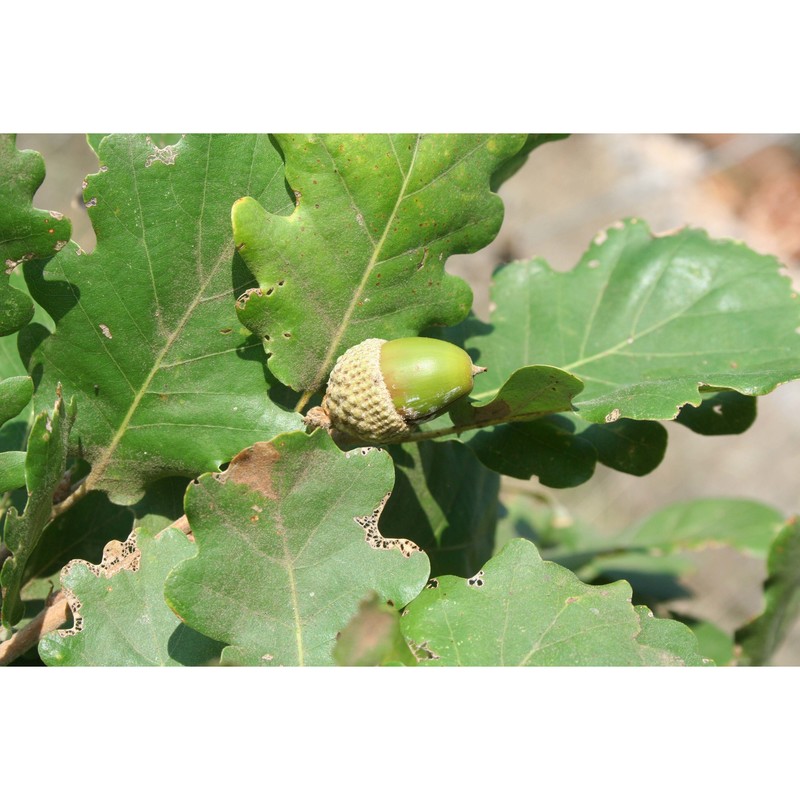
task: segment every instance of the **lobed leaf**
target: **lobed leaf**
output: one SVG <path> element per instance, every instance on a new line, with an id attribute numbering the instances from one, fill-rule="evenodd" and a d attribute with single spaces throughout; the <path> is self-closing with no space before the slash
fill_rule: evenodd
<path id="1" fill-rule="evenodd" d="M 494 391 L 513 371 L 534 363 L 554 366 L 577 376 L 586 386 L 575 402 L 578 412 L 587 421 L 601 423 L 623 418 L 651 420 L 673 419 L 685 404 L 699 405 L 707 388 L 733 390 L 745 395 L 761 395 L 800 375 L 800 303 L 774 257 L 758 255 L 738 242 L 712 240 L 701 230 L 684 230 L 672 235 L 653 237 L 643 222 L 633 219 L 615 224 L 599 234 L 573 271 L 557 274 L 539 259 L 506 265 L 495 274 L 493 297 L 496 308 L 488 330 L 467 339 L 466 345 L 479 351 L 481 362 L 491 367 L 483 392 Z"/>
<path id="2" fill-rule="evenodd" d="M 771 546 L 783 524 L 783 516 L 778 510 L 759 502 L 738 498 L 707 498 L 674 503 L 655 513 L 625 533 L 624 538 L 630 547 L 645 548 L 666 554 L 682 550 L 696 549 L 710 545 L 726 545 L 757 557 L 766 558 Z"/>
<path id="3" fill-rule="evenodd" d="M 523 539 L 512 540 L 472 578 L 466 580 L 449 576 L 437 578 L 403 611 L 402 630 L 422 665 L 510 666 L 695 665 L 703 663 L 690 631 L 677 623 L 665 627 L 643 619 L 631 604 L 631 588 L 623 582 L 596 587 L 581 583 L 568 569 L 542 560 L 533 544 Z"/>
<path id="4" fill-rule="evenodd" d="M 653 613 L 646 606 L 637 606 L 635 610 L 639 617 L 642 629 L 637 639 L 639 644 L 670 655 L 675 659 L 675 663 L 690 666 L 714 666 L 713 660 L 704 657 L 701 652 L 700 643 L 692 628 L 676 620 L 655 617 Z"/>
<path id="5" fill-rule="evenodd" d="M 711 436 L 739 434 L 747 430 L 756 419 L 756 398 L 747 396 L 731 391 L 719 391 L 705 397 L 699 406 L 688 404 L 682 407 L 675 421 L 698 433 Z"/>
<path id="6" fill-rule="evenodd" d="M 34 313 L 34 307 L 28 294 L 10 285 L 8 276 L 21 264 L 36 259 L 46 261 L 58 252 L 69 241 L 72 225 L 57 212 L 35 209 L 32 204 L 33 196 L 44 179 L 45 171 L 43 158 L 34 151 L 17 151 L 15 144 L 16 136 L 9 134 L 0 134 L 0 263 L 4 272 L 0 276 L 0 336 L 6 336 L 17 331 L 30 321 Z"/>
<path id="7" fill-rule="evenodd" d="M 192 135 L 161 149 L 146 137 L 109 135 L 99 142 L 100 172 L 88 178 L 85 196 L 97 237 L 96 251 L 88 255 L 73 246 L 61 250 L 45 269 L 35 262 L 26 264 L 26 276 L 33 295 L 55 319 L 57 327 L 52 336 L 34 327 L 25 334 L 30 371 L 45 394 L 60 380 L 66 393 L 77 397 L 82 411 L 75 428 L 73 444 L 92 467 L 87 486 L 109 492 L 113 501 L 128 504 L 140 498 L 147 483 L 169 475 L 191 476 L 219 466 L 248 444 L 300 426 L 300 418 L 273 403 L 267 391 L 274 380 L 266 370 L 261 344 L 237 323 L 233 303 L 249 281 L 235 254 L 228 219 L 230 204 L 245 193 L 254 196 L 276 213 L 289 210 L 280 156 L 265 135 Z"/>
<path id="8" fill-rule="evenodd" d="M 517 422 L 485 430 L 464 432 L 461 438 L 487 467 L 515 478 L 528 479 L 535 474 L 543 485 L 559 489 L 576 486 L 592 478 L 598 461 L 609 467 L 628 474 L 643 475 L 655 469 L 662 461 L 667 446 L 667 434 L 663 426 L 655 422 L 621 419 L 608 424 L 590 425 L 575 415 L 554 414 L 528 422 Z"/>
<path id="9" fill-rule="evenodd" d="M 106 547 L 100 565 L 93 565 L 85 561 L 70 561 L 62 571 L 61 582 L 74 617 L 73 628 L 49 633 L 39 642 L 39 653 L 47 666 L 157 666 L 200 665 L 217 662 L 222 645 L 188 628 L 170 611 L 163 598 L 164 580 L 170 569 L 196 552 L 196 546 L 180 531 L 170 528 L 155 534 L 134 530 L 125 542 L 111 541 Z"/>
<path id="10" fill-rule="evenodd" d="M 510 376 L 490 400 L 478 404 L 474 404 L 475 396 L 470 398 L 470 402 L 457 404 L 449 415 L 457 426 L 482 426 L 515 421 L 534 419 L 553 413 L 572 410 L 572 398 L 581 391 L 584 385 L 575 376 L 552 367 L 531 366 L 519 369 Z M 488 394 L 484 390 L 479 396 L 483 398 Z"/>
<path id="11" fill-rule="evenodd" d="M 800 614 L 800 522 L 794 517 L 783 528 L 772 543 L 767 561 L 768 575 L 765 585 L 765 608 L 761 615 L 740 630 L 736 632 L 736 642 L 741 651 L 740 664 L 766 665 L 783 641 Z"/>
<path id="12" fill-rule="evenodd" d="M 429 574 L 429 560 L 412 542 L 382 538 L 377 523 L 385 496 L 392 486 L 392 464 L 387 452 L 368 448 L 342 453 L 323 430 L 310 435 L 298 432 L 255 445 L 239 454 L 222 475 L 205 474 L 187 488 L 186 512 L 199 549 L 197 556 L 178 565 L 167 579 L 165 591 L 168 604 L 189 626 L 229 645 L 223 653 L 223 664 L 331 665 L 336 637 L 358 610 L 359 602 L 370 592 L 400 608 L 419 593 Z"/>
<path id="13" fill-rule="evenodd" d="M 93 491 L 49 522 L 43 531 L 36 549 L 26 564 L 24 583 L 43 578 L 53 578 L 57 585 L 60 569 L 71 560 L 83 560 L 98 564 L 102 560 L 104 546 L 111 540 L 125 540 L 132 530 L 134 520 L 130 507 L 120 506 L 111 503 L 103 492 Z"/>
<path id="14" fill-rule="evenodd" d="M 44 410 L 35 419 L 28 441 L 28 447 L 25 462 L 25 482 L 27 486 L 28 498 L 23 515 L 19 515 L 14 507 L 9 508 L 6 513 L 4 530 L 4 543 L 12 554 L 3 564 L 0 570 L 0 589 L 2 593 L 2 623 L 6 626 L 14 626 L 22 616 L 24 610 L 20 594 L 27 563 L 38 545 L 42 532 L 49 521 L 53 505 L 53 493 L 63 477 L 67 456 L 68 439 L 75 416 L 75 403 L 73 399 L 66 408 L 59 386 L 56 402 L 51 415 Z"/>
<path id="15" fill-rule="evenodd" d="M 503 215 L 503 202 L 490 189 L 493 174 L 526 143 L 521 135 L 402 135 L 276 136 L 286 162 L 286 178 L 298 200 L 291 216 L 276 216 L 251 197 L 244 197 L 233 207 L 232 218 L 236 246 L 258 282 L 258 288 L 241 297 L 237 307 L 241 321 L 264 340 L 271 371 L 284 383 L 309 395 L 323 385 L 337 357 L 353 345 L 372 337 L 391 339 L 416 335 L 428 325 L 454 325 L 466 316 L 471 305 L 471 290 L 462 280 L 444 273 L 444 262 L 450 254 L 474 252 L 489 243 L 499 230 Z"/>
<path id="16" fill-rule="evenodd" d="M 576 425 L 569 419 L 560 415 L 552 415 L 534 421 L 509 423 L 490 430 L 467 431 L 461 438 L 475 453 L 482 463 L 491 469 L 514 478 L 528 479 L 535 474 L 543 485 L 559 488 L 575 486 L 588 480 L 594 474 L 597 458 L 597 451 L 589 442 L 575 435 Z"/>
<path id="17" fill-rule="evenodd" d="M 0 381 L 0 426 L 20 414 L 30 401 L 33 394 L 33 381 L 27 376 L 13 376 Z"/>
<path id="18" fill-rule="evenodd" d="M 26 453 L 23 451 L 10 451 L 0 452 L 0 493 L 5 493 L 21 487 L 25 485 L 25 475 Z"/>

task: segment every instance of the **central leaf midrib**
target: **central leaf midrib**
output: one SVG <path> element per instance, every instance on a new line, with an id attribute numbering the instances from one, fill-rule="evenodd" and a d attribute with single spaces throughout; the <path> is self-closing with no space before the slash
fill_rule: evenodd
<path id="1" fill-rule="evenodd" d="M 376 265 L 380 253 L 386 241 L 400 206 L 405 197 L 407 188 L 410 181 L 418 151 L 421 136 L 417 135 L 412 156 L 407 173 L 405 175 L 394 206 L 385 224 L 381 237 L 373 247 L 372 253 L 359 283 L 343 316 L 342 321 L 332 339 L 321 365 L 314 377 L 311 389 L 315 389 L 320 386 L 330 370 L 334 355 L 338 349 L 363 292 Z"/>
<path id="2" fill-rule="evenodd" d="M 110 443 L 99 460 L 95 463 L 87 480 L 87 486 L 91 489 L 101 480 L 120 442 L 128 430 L 129 424 L 156 375 L 160 370 L 164 359 L 185 327 L 187 323 L 200 301 L 205 290 L 214 277 L 220 265 L 224 260 L 226 252 L 230 247 L 232 240 L 228 243 L 211 271 L 207 279 L 201 286 L 196 296 L 156 357 L 153 366 L 133 399 L 127 412 Z"/>

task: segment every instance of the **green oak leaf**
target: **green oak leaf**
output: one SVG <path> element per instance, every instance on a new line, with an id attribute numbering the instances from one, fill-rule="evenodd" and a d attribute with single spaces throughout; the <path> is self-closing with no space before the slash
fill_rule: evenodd
<path id="1" fill-rule="evenodd" d="M 629 528 L 613 533 L 600 533 L 585 523 L 573 519 L 562 509 L 533 503 L 527 497 L 516 497 L 505 510 L 498 528 L 498 546 L 516 536 L 531 540 L 542 550 L 544 557 L 570 569 L 582 580 L 594 583 L 625 580 L 633 587 L 636 600 L 651 604 L 690 595 L 680 579 L 696 571 L 697 564 L 688 554 L 695 550 L 725 546 L 758 558 L 765 558 L 783 524 L 783 515 L 777 510 L 758 502 L 737 498 L 704 499 L 685 501 L 669 505 Z"/>
<path id="2" fill-rule="evenodd" d="M 686 550 L 698 549 L 710 545 L 725 545 L 757 557 L 766 558 L 770 548 L 784 522 L 781 512 L 760 502 L 739 498 L 706 498 L 675 503 L 663 508 L 630 529 L 621 537 L 633 548 L 645 548 L 665 554 Z"/>
<path id="3" fill-rule="evenodd" d="M 667 432 L 663 425 L 653 421 L 627 419 L 623 418 L 610 423 L 596 424 L 589 424 L 576 415 L 573 419 L 576 426 L 577 437 L 591 444 L 595 449 L 598 461 L 605 466 L 620 472 L 637 476 L 643 476 L 653 471 L 662 462 L 667 446 Z"/>
<path id="4" fill-rule="evenodd" d="M 492 242 L 503 218 L 503 204 L 489 184 L 496 171 L 522 148 L 527 138 L 521 135 L 400 135 L 276 136 L 286 162 L 286 178 L 298 200 L 291 216 L 277 216 L 252 197 L 243 197 L 232 209 L 235 245 L 260 286 L 242 297 L 236 307 L 241 321 L 263 339 L 272 373 L 287 385 L 310 394 L 323 385 L 337 357 L 348 348 L 370 337 L 390 339 L 416 335 L 428 325 L 453 325 L 467 316 L 473 295 L 467 283 L 443 271 L 448 255 L 473 252 Z"/>
<path id="5" fill-rule="evenodd" d="M 655 469 L 662 461 L 667 446 L 667 432 L 660 423 L 622 418 L 609 423 L 590 424 L 574 413 L 553 413 L 572 409 L 572 398 L 582 390 L 583 384 L 577 377 L 555 367 L 531 366 L 514 371 L 498 390 L 496 375 L 489 379 L 485 373 L 476 378 L 477 392 L 451 410 L 450 416 L 461 438 L 489 468 L 515 478 L 528 479 L 535 474 L 543 485 L 559 488 L 576 486 L 592 477 L 597 462 L 627 474 L 644 475 Z M 442 332 L 428 331 L 426 335 L 443 338 L 462 347 L 492 332 L 495 328 L 471 316 L 460 325 Z M 424 427 L 426 436 L 436 436 L 442 425 L 430 424 Z M 488 367 L 492 373 L 503 366 L 491 362 Z M 473 359 L 480 359 L 479 350 L 471 347 Z M 474 427 L 493 426 L 479 431 Z"/>
<path id="6" fill-rule="evenodd" d="M 169 160 L 174 154 L 170 147 L 177 144 L 183 137 L 178 134 L 148 134 L 147 138 L 154 149 L 156 148 L 166 151 L 160 154 L 159 158 L 163 160 Z M 99 154 L 100 145 L 103 140 L 108 134 L 98 133 L 93 134 L 87 134 L 86 138 L 89 145 L 96 154 Z"/>
<path id="7" fill-rule="evenodd" d="M 489 429 L 465 432 L 461 438 L 471 448 L 482 463 L 489 468 L 508 476 L 525 480 L 536 474 L 543 485 L 555 488 L 565 488 L 578 485 L 590 479 L 594 473 L 597 460 L 597 452 L 591 443 L 575 435 L 576 427 L 573 421 L 563 415 L 550 415 L 543 418 L 527 422 L 516 422 Z"/>
<path id="8" fill-rule="evenodd" d="M 185 508 L 199 551 L 197 556 L 178 565 L 166 580 L 165 595 L 170 606 L 190 627 L 231 645 L 223 653 L 223 664 L 331 665 L 336 635 L 357 612 L 360 601 L 371 591 L 400 608 L 419 593 L 429 574 L 429 560 L 411 541 L 383 539 L 376 523 L 393 478 L 392 460 L 385 451 L 366 448 L 345 453 L 339 450 L 325 431 L 318 430 L 310 436 L 300 432 L 282 435 L 267 443 L 257 443 L 235 457 L 225 473 L 203 475 L 187 489 Z"/>
<path id="9" fill-rule="evenodd" d="M 642 629 L 637 639 L 639 644 L 670 654 L 675 659 L 677 664 L 681 664 L 689 666 L 714 666 L 714 661 L 703 656 L 700 643 L 693 629 L 677 620 L 658 618 L 646 606 L 636 606 L 635 610 L 639 617 Z"/>
<path id="10" fill-rule="evenodd" d="M 576 486 L 592 478 L 597 460 L 597 452 L 591 444 L 575 435 L 576 427 L 573 421 L 558 413 L 529 422 L 514 422 L 491 429 L 465 432 L 461 438 L 487 467 L 510 477 L 526 480 L 535 474 L 543 485 L 559 489 Z"/>
<path id="11" fill-rule="evenodd" d="M 40 656 L 47 666 L 163 666 L 200 665 L 217 662 L 222 645 L 187 627 L 170 610 L 163 599 L 163 586 L 166 575 L 175 565 L 195 554 L 198 548 L 174 527 L 155 534 L 136 530 L 124 542 L 112 541 L 105 547 L 101 564 L 93 565 L 85 561 L 70 561 L 62 571 L 60 580 L 75 619 L 72 629 L 56 631 L 45 636 L 39 643 Z"/>
<path id="12" fill-rule="evenodd" d="M 4 543 L 12 555 L 5 560 L 0 571 L 0 590 L 2 594 L 2 623 L 6 626 L 14 626 L 22 616 L 24 610 L 20 594 L 27 563 L 37 546 L 50 517 L 53 505 L 53 493 L 63 477 L 67 456 L 68 439 L 75 416 L 75 401 L 71 401 L 67 409 L 58 386 L 56 403 L 51 413 L 43 411 L 36 417 L 29 437 L 25 468 L 28 498 L 23 515 L 19 515 L 14 507 L 9 508 L 6 513 L 4 530 Z"/>
<path id="13" fill-rule="evenodd" d="M 673 617 L 691 629 L 697 638 L 701 655 L 705 658 L 711 660 L 718 666 L 727 666 L 734 663 L 734 641 L 733 636 L 707 620 L 701 620 L 672 613 Z"/>
<path id="14" fill-rule="evenodd" d="M 26 453 L 23 451 L 12 451 L 0 451 L 0 493 L 5 493 L 13 490 L 25 485 L 25 475 Z"/>
<path id="15" fill-rule="evenodd" d="M 674 418 L 685 404 L 699 405 L 705 388 L 734 390 L 745 395 L 761 395 L 800 375 L 800 303 L 774 257 L 758 255 L 738 242 L 711 240 L 704 231 L 686 230 L 655 238 L 643 222 L 633 219 L 615 224 L 599 234 L 573 271 L 558 273 L 540 259 L 508 264 L 495 273 L 493 296 L 495 307 L 488 330 L 466 339 L 467 347 L 479 352 L 480 363 L 490 367 L 481 391 L 490 392 L 516 370 L 532 364 L 550 365 L 576 375 L 585 385 L 575 403 L 578 413 L 588 421 L 601 423 L 623 418 L 658 420 Z"/>
<path id="16" fill-rule="evenodd" d="M 554 414 L 526 422 L 517 422 L 488 429 L 466 431 L 461 438 L 487 467 L 515 478 L 528 479 L 536 474 L 541 484 L 555 488 L 566 488 L 579 485 L 593 476 L 598 461 L 606 466 L 628 474 L 643 475 L 655 469 L 662 461 L 667 446 L 667 431 L 656 422 L 623 419 L 604 424 L 590 424 L 573 414 Z"/>
<path id="17" fill-rule="evenodd" d="M 400 615 L 396 608 L 380 600 L 374 592 L 360 604 L 358 611 L 337 637 L 333 653 L 335 663 L 340 666 L 387 666 L 396 665 L 415 666 L 417 661 L 402 634 L 400 624 Z"/>
<path id="18" fill-rule="evenodd" d="M 498 512 L 499 474 L 483 466 L 468 448 L 458 441 L 394 445 L 388 448 L 394 462 L 395 474 L 394 488 L 381 517 L 382 534 L 391 538 L 410 538 L 424 550 L 430 558 L 432 575 L 451 574 L 465 577 L 474 574 L 492 554 Z"/>
<path id="19" fill-rule="evenodd" d="M 0 493 L 4 493 L 25 485 L 25 452 L 16 448 L 22 447 L 27 429 L 26 423 L 19 419 L 4 427 L 0 437 Z M 30 403 L 33 393 L 33 383 L 29 376 L 11 376 L 0 382 L 0 426 L 5 426 L 9 421 L 21 416 Z"/>
<path id="20" fill-rule="evenodd" d="M 772 543 L 767 562 L 768 576 L 764 587 L 765 607 L 761 615 L 740 630 L 736 632 L 736 642 L 741 650 L 739 664 L 760 665 L 767 664 L 800 614 L 800 521 L 794 517 L 783 528 Z"/>
<path id="21" fill-rule="evenodd" d="M 45 170 L 43 158 L 33 150 L 17 151 L 15 144 L 16 136 L 9 134 L 0 134 L 0 261 L 3 271 L 0 275 L 0 336 L 6 336 L 19 330 L 33 318 L 34 306 L 27 294 L 9 284 L 8 276 L 21 264 L 35 259 L 45 261 L 57 253 L 70 240 L 71 224 L 58 213 L 35 209 L 32 204 L 34 194 L 44 180 Z"/>
<path id="22" fill-rule="evenodd" d="M 756 416 L 756 398 L 740 394 L 733 391 L 719 391 L 705 397 L 698 407 L 688 404 L 682 407 L 675 421 L 697 433 L 710 436 L 739 434 L 744 432 L 754 423 Z"/>
<path id="23" fill-rule="evenodd" d="M 484 426 L 507 422 L 534 419 L 553 413 L 573 410 L 572 398 L 584 388 L 582 382 L 573 375 L 553 367 L 531 366 L 516 370 L 496 392 L 486 391 L 471 395 L 468 403 L 458 403 L 449 414 L 456 426 Z"/>
<path id="24" fill-rule="evenodd" d="M 402 630 L 422 665 L 449 666 L 525 665 L 529 666 L 678 665 L 703 663 L 682 625 L 658 626 L 643 620 L 631 604 L 631 588 L 623 582 L 596 587 L 583 584 L 568 569 L 542 560 L 535 546 L 524 539 L 514 539 L 469 580 L 448 576 L 433 579 L 419 597 L 408 605 L 402 616 Z"/>
<path id="25" fill-rule="evenodd" d="M 20 414 L 30 401 L 33 394 L 33 383 L 29 376 L 13 376 L 0 381 L 0 426 Z"/>
<path id="26" fill-rule="evenodd" d="M 92 467 L 86 487 L 108 491 L 115 503 L 135 503 L 149 482 L 170 475 L 192 476 L 219 466 L 248 444 L 300 426 L 300 418 L 272 403 L 267 390 L 275 381 L 266 370 L 261 344 L 237 323 L 233 303 L 250 279 L 234 251 L 229 222 L 230 204 L 245 193 L 255 196 L 275 213 L 289 211 L 280 156 L 265 135 L 189 135 L 165 153 L 142 136 L 109 135 L 99 143 L 100 172 L 88 178 L 85 196 L 97 238 L 97 248 L 88 255 L 71 246 L 63 249 L 44 270 L 33 261 L 25 266 L 31 292 L 57 322 L 56 331 L 49 336 L 33 326 L 25 330 L 30 372 L 40 384 L 37 395 L 61 380 L 65 393 L 77 396 L 81 412 L 74 431 L 73 446 Z"/>

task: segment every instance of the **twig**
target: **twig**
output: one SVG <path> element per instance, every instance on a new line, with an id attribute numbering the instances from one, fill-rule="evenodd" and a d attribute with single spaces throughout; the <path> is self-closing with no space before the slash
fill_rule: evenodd
<path id="1" fill-rule="evenodd" d="M 531 421 L 535 420 L 554 412 L 543 412 L 537 411 L 525 414 L 521 414 L 500 419 L 487 419 L 475 422 L 454 425 L 449 427 L 418 431 L 412 432 L 397 442 L 398 444 L 409 443 L 434 439 L 450 435 L 456 435 L 468 431 L 507 423 Z"/>
<path id="2" fill-rule="evenodd" d="M 0 666 L 4 666 L 12 662 L 37 644 L 39 640 L 49 633 L 56 630 L 67 621 L 69 617 L 68 604 L 63 592 L 59 591 L 50 598 L 47 606 L 29 623 L 0 645 Z"/>
<path id="3" fill-rule="evenodd" d="M 68 510 L 88 493 L 88 484 L 84 478 L 77 485 L 73 492 L 64 500 L 60 503 L 53 506 L 50 518 L 50 522 Z"/>
<path id="4" fill-rule="evenodd" d="M 189 537 L 193 539 L 191 529 L 187 516 L 183 515 L 168 526 L 168 528 L 175 528 Z"/>
<path id="5" fill-rule="evenodd" d="M 301 413 L 310 400 L 314 393 L 314 390 L 306 390 L 302 395 L 296 404 L 295 409 L 296 412 Z"/>

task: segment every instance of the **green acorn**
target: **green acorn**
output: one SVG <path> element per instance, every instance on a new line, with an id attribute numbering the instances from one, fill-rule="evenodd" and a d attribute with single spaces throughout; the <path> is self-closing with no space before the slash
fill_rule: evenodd
<path id="1" fill-rule="evenodd" d="M 474 375 L 484 372 L 485 368 L 474 366 L 468 354 L 460 348 L 448 342 L 428 338 L 413 337 L 388 341 L 381 339 L 369 339 L 347 350 L 337 361 L 330 375 L 326 394 L 321 407 L 310 409 L 305 421 L 311 427 L 326 427 L 362 441 L 381 444 L 401 440 L 414 429 L 417 424 L 440 415 L 459 399 L 471 393 Z"/>

